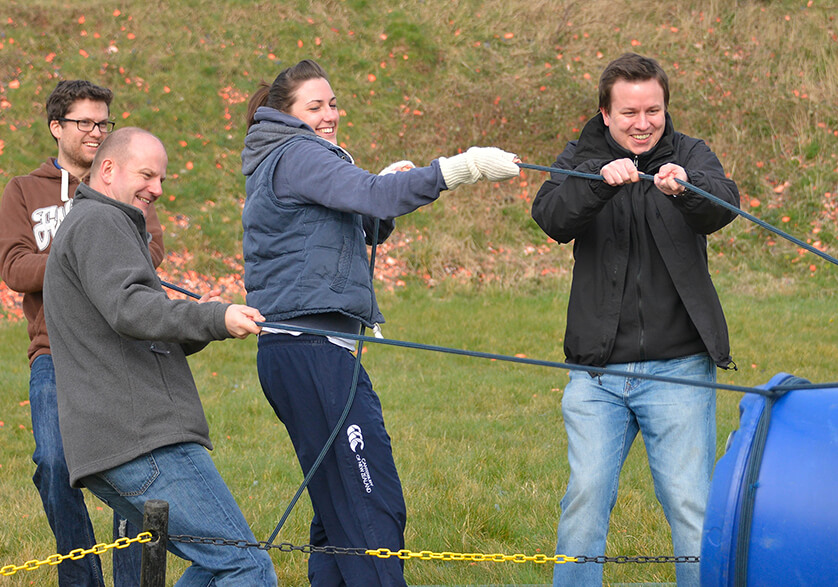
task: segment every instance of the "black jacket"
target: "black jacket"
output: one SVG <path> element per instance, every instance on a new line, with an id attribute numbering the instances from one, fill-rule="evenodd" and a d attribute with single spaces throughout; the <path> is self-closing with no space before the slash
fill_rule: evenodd
<path id="1" fill-rule="evenodd" d="M 680 298 L 708 353 L 718 366 L 727 367 L 731 362 L 728 333 L 722 308 L 708 272 L 706 236 L 731 222 L 736 214 L 691 191 L 676 197 L 667 196 L 646 180 L 620 187 L 609 186 L 603 181 L 555 174 L 541 187 L 533 204 L 532 217 L 549 236 L 561 243 L 574 242 L 574 267 L 564 346 L 569 362 L 600 367 L 608 363 L 614 347 L 629 263 L 629 236 L 633 202 L 640 202 L 655 246 Z M 735 206 L 739 207 L 739 194 L 735 183 L 727 178 L 719 160 L 703 141 L 675 132 L 668 114 L 665 133 L 656 146 L 646 153 L 636 156 L 620 147 L 613 139 L 599 114 L 587 123 L 578 141 L 570 141 L 554 164 L 555 168 L 598 174 L 604 165 L 618 158 L 632 157 L 641 173 L 655 174 L 665 162 L 675 163 L 685 168 L 690 183 Z M 647 300 L 653 307 L 655 300 Z"/>

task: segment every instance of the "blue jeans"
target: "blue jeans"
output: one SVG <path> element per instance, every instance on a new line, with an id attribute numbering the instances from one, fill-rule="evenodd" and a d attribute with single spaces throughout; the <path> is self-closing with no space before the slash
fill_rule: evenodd
<path id="1" fill-rule="evenodd" d="M 159 448 L 126 463 L 100 473 L 84 477 L 81 481 L 88 489 L 122 516 L 141 528 L 145 502 L 151 499 L 163 500 L 169 503 L 168 534 L 239 540 L 254 543 L 255 538 L 236 502 L 217 470 L 207 450 L 197 443 L 180 443 Z M 178 556 L 192 562 L 176 584 L 181 587 L 206 586 L 276 586 L 277 580 L 272 562 L 266 551 L 253 548 L 168 542 L 168 550 Z"/>
<path id="2" fill-rule="evenodd" d="M 30 409 L 36 447 L 32 458 L 36 465 L 36 469 L 33 480 L 39 492 L 47 518 L 56 540 L 56 546 L 58 554 L 66 554 L 75 549 L 92 547 L 96 542 L 92 526 L 81 491 L 70 487 L 68 470 L 65 460 L 59 426 L 55 376 L 52 357 L 48 354 L 38 356 L 32 364 L 30 374 Z M 88 586 L 105 586 L 99 557 L 92 553 L 78 560 L 65 559 L 58 567 L 59 585 Z M 139 585 L 141 546 L 133 543 L 129 548 L 113 550 L 114 580 L 117 586 Z M 125 528 L 124 521 L 114 515 L 114 531 L 119 530 L 121 521 L 126 536 L 135 537 L 138 530 L 130 525 Z M 120 537 L 115 533 L 114 538 Z"/>
<path id="3" fill-rule="evenodd" d="M 611 511 L 616 503 L 620 472 L 638 431 L 642 434 L 658 500 L 670 525 L 675 556 L 699 556 L 703 522 L 715 457 L 715 392 L 713 388 L 673 384 L 639 378 L 594 374 L 573 370 L 562 400 L 562 411 L 568 439 L 568 457 L 571 471 L 566 492 L 561 502 L 562 511 L 557 534 L 557 554 L 599 556 L 604 555 Z M 670 377 L 693 381 L 715 382 L 715 365 L 707 355 L 701 354 L 676 359 L 607 365 L 612 370 Z M 553 586 L 597 586 L 602 584 L 603 565 L 596 563 L 566 563 L 555 565 Z M 699 585 L 699 565 L 695 563 L 676 564 L 677 581 L 680 587 Z"/>

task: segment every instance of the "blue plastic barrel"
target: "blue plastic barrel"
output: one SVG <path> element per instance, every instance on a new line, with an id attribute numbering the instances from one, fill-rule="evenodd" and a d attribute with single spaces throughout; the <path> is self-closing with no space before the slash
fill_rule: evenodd
<path id="1" fill-rule="evenodd" d="M 772 396 L 748 394 L 740 401 L 740 427 L 732 435 L 725 454 L 716 465 L 703 530 L 700 569 L 702 587 L 721 586 L 759 586 L 838 585 L 838 387 L 832 384 L 822 387 L 797 389 Z M 781 372 L 760 388 L 770 390 L 780 385 L 812 384 Z"/>

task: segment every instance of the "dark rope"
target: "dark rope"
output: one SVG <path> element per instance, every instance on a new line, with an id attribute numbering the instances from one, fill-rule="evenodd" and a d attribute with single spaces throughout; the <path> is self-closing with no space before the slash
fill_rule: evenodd
<path id="1" fill-rule="evenodd" d="M 302 494 L 309 484 L 313 476 L 333 444 L 335 439 L 347 417 L 353 403 L 356 391 L 361 362 L 360 358 L 363 348 L 363 340 L 358 345 L 358 346 L 352 381 L 346 404 L 342 413 L 338 421 L 321 451 L 290 502 L 274 530 L 266 542 L 268 546 L 272 546 L 274 541 Z M 361 332 L 364 332 L 363 326 Z"/>
<path id="2" fill-rule="evenodd" d="M 838 265 L 838 259 L 787 233 L 725 201 L 696 186 L 676 178 L 678 184 L 735 213 L 768 230 L 835 265 Z M 603 176 L 594 174 L 537 165 L 518 163 L 518 167 L 561 174 L 588 179 L 603 181 Z M 654 181 L 654 176 L 640 173 L 640 179 Z"/>
<path id="3" fill-rule="evenodd" d="M 171 289 L 180 293 L 186 295 L 195 299 L 201 299 L 201 296 L 196 293 L 192 292 L 181 287 L 161 279 L 161 284 L 165 287 Z"/>
<path id="4" fill-rule="evenodd" d="M 393 339 L 371 337 L 363 335 L 351 335 L 293 325 L 267 323 L 256 323 L 263 327 L 280 328 L 312 334 L 331 336 L 342 336 L 346 338 L 393 346 L 480 358 L 554 368 L 582 371 L 593 373 L 639 379 L 646 379 L 661 382 L 755 394 L 771 397 L 795 389 L 817 389 L 838 387 L 838 382 L 821 384 L 801 383 L 786 384 L 768 388 L 733 385 L 715 382 L 696 381 L 666 376 L 630 372 L 606 368 L 513 356 L 466 350 Z"/>
<path id="5" fill-rule="evenodd" d="M 256 324 L 264 328 L 276 328 L 323 336 L 331 336 L 392 346 L 479 358 L 553 368 L 584 371 L 593 373 L 639 379 L 645 379 L 668 383 L 696 386 L 745 393 L 751 393 L 771 397 L 793 390 L 838 388 L 838 382 L 824 383 L 809 383 L 802 380 L 778 385 L 768 388 L 742 386 L 713 382 L 696 381 L 664 376 L 623 371 L 604 367 L 599 367 L 483 352 L 466 350 L 394 339 L 371 337 L 363 334 L 355 335 L 347 333 L 310 328 L 297 325 L 287 325 L 282 323 L 258 322 Z M 196 294 L 190 292 L 186 294 L 198 298 Z"/>
<path id="6" fill-rule="evenodd" d="M 307 487 L 335 440 L 346 419 L 354 401 L 360 370 L 364 339 L 359 339 L 358 346 L 356 350 L 356 357 L 350 391 L 343 412 L 318 456 L 302 482 L 271 535 L 266 542 L 271 546 L 304 491 Z M 374 225 L 369 271 L 371 283 L 373 279 L 380 220 L 375 218 Z M 348 338 L 345 334 L 334 333 L 334 336 Z M 365 328 L 362 323 L 360 335 L 364 336 Z"/>
<path id="7" fill-rule="evenodd" d="M 351 338 L 359 341 L 356 353 L 356 357 L 351 385 L 346 404 L 340 417 L 321 451 L 304 478 L 304 479 L 289 503 L 276 527 L 266 542 L 267 546 L 272 546 L 275 539 L 284 525 L 302 494 L 305 490 L 327 454 L 344 423 L 354 401 L 360 371 L 364 340 L 368 338 L 364 336 L 365 328 L 362 323 L 360 338 L 343 333 L 329 332 L 324 336 L 333 336 L 345 338 Z M 370 281 L 374 279 L 374 271 L 380 220 L 375 218 L 370 261 Z M 200 299 L 199 295 L 169 282 L 161 280 L 163 286 L 193 298 Z M 303 332 L 303 330 L 296 328 L 287 328 L 281 324 L 275 327 L 289 330 Z M 256 323 L 260 325 L 265 323 Z"/>
<path id="8" fill-rule="evenodd" d="M 760 469 L 767 440 L 771 421 L 772 409 L 778 398 L 772 397 L 766 399 L 762 412 L 759 418 L 752 442 L 751 451 L 743 476 L 742 482 L 744 486 L 743 502 L 739 509 L 739 532 L 736 539 L 734 563 L 734 586 L 739 587 L 747 587 L 748 556 L 753 523 L 753 516 Z"/>

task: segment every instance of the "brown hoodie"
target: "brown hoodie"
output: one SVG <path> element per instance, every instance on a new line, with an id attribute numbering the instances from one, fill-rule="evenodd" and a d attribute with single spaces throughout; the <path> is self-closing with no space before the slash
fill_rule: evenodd
<path id="1" fill-rule="evenodd" d="M 66 174 L 66 186 L 62 186 L 62 171 L 55 165 L 55 158 L 51 157 L 38 168 L 28 175 L 12 178 L 6 185 L 0 205 L 0 278 L 13 290 L 24 294 L 22 307 L 28 323 L 28 332 L 31 342 L 27 352 L 30 364 L 38 355 L 51 353 L 44 316 L 42 290 L 47 257 L 54 236 L 65 215 L 72 206 L 72 199 L 80 180 L 71 174 Z M 149 247 L 154 267 L 160 266 L 164 256 L 162 229 L 153 204 L 148 210 L 147 229 L 151 236 Z"/>

